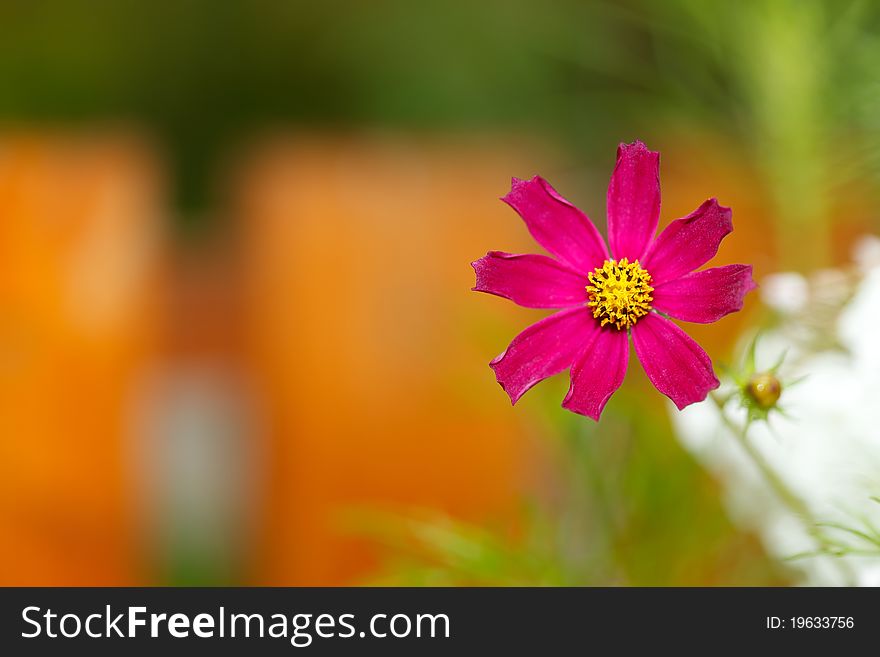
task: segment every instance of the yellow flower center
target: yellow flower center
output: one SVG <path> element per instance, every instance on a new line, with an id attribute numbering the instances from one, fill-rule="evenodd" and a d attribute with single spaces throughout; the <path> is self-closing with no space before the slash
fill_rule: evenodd
<path id="1" fill-rule="evenodd" d="M 597 268 L 589 276 L 590 285 L 586 288 L 589 295 L 588 306 L 592 308 L 593 316 L 600 321 L 602 326 L 609 324 L 614 325 L 619 330 L 628 329 L 651 310 L 651 306 L 653 289 L 650 285 L 652 279 L 649 273 L 637 261 L 630 263 L 626 257 L 619 260 L 606 260 L 601 268 Z"/>

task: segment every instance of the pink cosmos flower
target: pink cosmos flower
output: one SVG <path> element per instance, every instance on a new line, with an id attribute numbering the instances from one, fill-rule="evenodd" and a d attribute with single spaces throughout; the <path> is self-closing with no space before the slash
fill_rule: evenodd
<path id="1" fill-rule="evenodd" d="M 724 236 L 732 231 L 731 211 L 710 198 L 688 216 L 674 221 L 655 238 L 660 209 L 659 155 L 638 141 L 620 145 L 607 196 L 608 249 L 593 222 L 538 176 L 526 181 L 513 178 L 511 192 L 501 199 L 519 213 L 534 239 L 555 257 L 529 254 L 521 255 L 492 251 L 472 264 L 477 275 L 474 290 L 505 297 L 524 307 L 563 309 L 524 329 L 490 365 L 513 404 L 537 382 L 565 370 L 570 370 L 570 388 L 562 404 L 566 409 L 598 420 L 607 401 L 623 381 L 629 361 L 629 334 L 639 360 L 652 384 L 681 408 L 702 400 L 719 384 L 707 353 L 668 317 L 690 322 L 710 323 L 742 308 L 744 296 L 755 287 L 751 266 L 738 264 L 694 271 L 714 257 Z"/>

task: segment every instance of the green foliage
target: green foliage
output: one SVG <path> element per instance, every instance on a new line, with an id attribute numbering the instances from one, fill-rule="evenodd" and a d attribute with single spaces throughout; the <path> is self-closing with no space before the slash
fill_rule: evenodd
<path id="1" fill-rule="evenodd" d="M 791 560 L 821 556 L 829 556 L 842 557 L 847 556 L 870 557 L 880 558 L 880 529 L 867 517 L 853 518 L 852 524 L 837 522 L 822 522 L 816 523 L 816 528 L 825 539 L 820 549 L 793 555 Z M 872 501 L 880 505 L 880 497 L 870 497 Z"/>
<path id="2" fill-rule="evenodd" d="M 519 0 L 445 0 L 311 3 L 304 0 L 104 2 L 49 0 L 43 2 L 5 1 L 0 7 L 0 118 L 9 121 L 132 120 L 158 135 L 174 155 L 181 202 L 190 210 L 204 204 L 212 167 L 235 143 L 276 124 L 515 131 L 523 128 L 555 138 L 574 153 L 605 152 L 622 139 L 655 134 L 670 125 L 707 125 L 751 146 L 778 195 L 781 221 L 821 221 L 830 186 L 872 170 L 880 173 L 880 86 L 875 75 L 880 59 L 880 6 L 870 2 L 812 2 L 748 0 L 744 2 L 567 0 L 541 4 Z"/>

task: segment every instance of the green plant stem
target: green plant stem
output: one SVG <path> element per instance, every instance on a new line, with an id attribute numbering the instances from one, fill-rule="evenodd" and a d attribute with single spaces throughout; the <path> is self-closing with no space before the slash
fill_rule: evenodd
<path id="1" fill-rule="evenodd" d="M 759 471 L 776 496 L 790 512 L 800 519 L 809 535 L 815 540 L 819 547 L 820 552 L 830 553 L 834 546 L 821 531 L 820 525 L 805 502 L 784 481 L 767 461 L 762 454 L 749 439 L 748 432 L 748 423 L 741 426 L 731 420 L 724 410 L 725 401 L 715 393 L 711 393 L 711 397 L 717 408 L 720 417 L 725 426 L 731 431 L 746 454 Z M 845 562 L 835 560 L 848 585 L 852 585 L 854 578 L 851 570 Z"/>

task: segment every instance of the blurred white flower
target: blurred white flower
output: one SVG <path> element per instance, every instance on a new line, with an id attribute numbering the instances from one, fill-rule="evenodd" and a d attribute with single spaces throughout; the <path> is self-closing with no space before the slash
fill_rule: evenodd
<path id="1" fill-rule="evenodd" d="M 880 320 L 880 263 L 867 270 L 831 330 L 840 349 L 813 353 L 790 337 L 798 332 L 784 325 L 762 336 L 757 348 L 758 369 L 772 366 L 784 351 L 793 368 L 783 374 L 789 379 L 806 376 L 801 382 L 784 390 L 780 403 L 788 415 L 775 415 L 766 423 L 755 423 L 749 430 L 750 439 L 784 481 L 807 504 L 816 520 L 856 529 L 880 523 L 880 421 L 880 341 L 876 335 Z M 782 558 L 816 550 L 817 544 L 802 522 L 778 501 L 738 442 L 721 421 L 713 401 L 707 401 L 672 415 L 681 442 L 723 482 L 732 518 L 758 531 L 770 553 Z M 790 565 L 802 573 L 804 584 L 880 584 L 880 551 L 876 556 L 810 557 L 791 560 Z M 807 281 L 797 275 L 777 275 L 771 285 L 761 283 L 769 302 L 800 303 L 804 295 L 801 284 Z M 831 526 L 822 528 L 827 535 L 851 544 L 859 542 L 856 536 Z M 745 412 L 728 405 L 728 416 L 741 423 Z M 788 322 L 798 321 L 810 308 L 801 306 Z M 847 276 L 822 276 L 822 287 L 831 279 L 844 282 Z"/>
<path id="2" fill-rule="evenodd" d="M 880 238 L 870 235 L 862 238 L 858 241 L 854 249 L 853 258 L 857 266 L 864 271 L 868 271 L 876 267 L 880 267 Z"/>
<path id="3" fill-rule="evenodd" d="M 806 306 L 809 296 L 809 290 L 807 280 L 799 274 L 788 272 L 769 275 L 763 278 L 759 289 L 762 302 L 766 305 L 780 313 L 786 315 L 794 314 L 800 311 Z"/>

